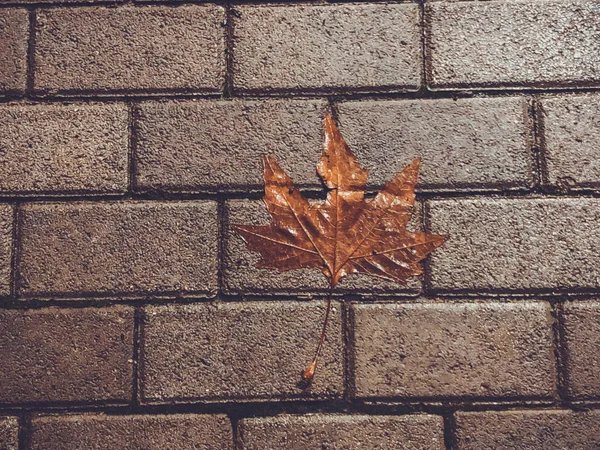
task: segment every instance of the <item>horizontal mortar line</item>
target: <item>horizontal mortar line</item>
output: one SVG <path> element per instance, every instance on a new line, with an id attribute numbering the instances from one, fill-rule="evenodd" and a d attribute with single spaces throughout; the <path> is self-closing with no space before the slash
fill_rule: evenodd
<path id="1" fill-rule="evenodd" d="M 327 292 L 312 295 L 304 294 L 292 294 L 287 296 L 279 294 L 251 295 L 223 295 L 212 298 L 153 298 L 149 297 L 144 299 L 91 297 L 87 299 L 82 298 L 69 300 L 52 298 L 31 300 L 15 298 L 0 303 L 0 311 L 18 310 L 22 311 L 37 310 L 52 307 L 69 309 L 106 308 L 114 306 L 142 307 L 180 305 L 200 305 L 231 304 L 250 305 L 254 303 L 270 303 L 283 302 L 310 303 L 325 302 L 327 298 Z M 355 305 L 382 305 L 386 304 L 419 305 L 476 303 L 480 304 L 493 303 L 517 304 L 524 301 L 538 301 L 553 304 L 575 301 L 592 301 L 597 299 L 600 294 L 600 288 L 595 293 L 591 292 L 575 294 L 552 295 L 526 294 L 512 296 L 500 294 L 496 296 L 491 294 L 446 296 L 381 294 L 334 293 L 332 300 L 339 303 L 343 302 Z"/>
<path id="2" fill-rule="evenodd" d="M 366 100 L 441 99 L 485 98 L 531 96 L 547 96 L 561 94 L 575 94 L 600 93 L 600 86 L 580 88 L 572 87 L 560 87 L 542 90 L 528 88 L 514 89 L 484 89 L 431 91 L 426 89 L 412 92 L 358 92 L 329 90 L 315 91 L 302 91 L 286 90 L 276 94 L 271 91 L 251 93 L 240 95 L 234 91 L 234 96 L 225 98 L 222 93 L 177 92 L 172 90 L 143 92 L 137 91 L 128 91 L 124 93 L 75 93 L 71 95 L 59 96 L 38 96 L 12 95 L 0 96 L 0 104 L 19 101 L 41 103 L 65 103 L 83 101 L 106 102 L 123 102 L 173 100 L 208 99 L 228 101 L 238 100 L 293 99 L 303 100 L 310 99 L 325 100 L 330 97 L 335 102 Z"/>
<path id="3" fill-rule="evenodd" d="M 0 203 L 20 203 L 21 206 L 33 203 L 63 203 L 67 204 L 77 202 L 95 203 L 110 202 L 179 202 L 209 200 L 215 201 L 240 200 L 262 200 L 264 195 L 262 191 L 245 191 L 212 193 L 208 192 L 186 193 L 165 192 L 161 193 L 132 193 L 112 195 L 50 195 L 34 196 L 18 195 L 12 196 L 0 194 Z M 450 199 L 465 200 L 497 199 L 530 200 L 557 199 L 571 199 L 600 198 L 600 190 L 545 191 L 533 189 L 527 190 L 478 190 L 428 191 L 417 189 L 417 200 L 421 201 Z M 301 185 L 296 185 L 307 199 L 324 200 L 326 195 L 326 190 L 304 190 Z M 378 188 L 366 188 L 367 195 L 371 197 L 376 193 Z"/>
<path id="4" fill-rule="evenodd" d="M 239 417 L 264 417 L 275 416 L 283 413 L 292 414 L 321 413 L 327 414 L 336 413 L 352 415 L 360 414 L 383 415 L 401 415 L 415 413 L 446 414 L 461 411 L 472 411 L 476 412 L 495 411 L 528 410 L 536 411 L 543 410 L 570 410 L 575 411 L 600 409 L 598 401 L 580 401 L 563 405 L 550 401 L 532 401 L 525 398 L 512 401 L 491 398 L 486 402 L 462 400 L 443 402 L 429 399 L 426 403 L 419 401 L 408 401 L 384 404 L 365 403 L 343 400 L 276 400 L 238 403 L 238 399 L 229 399 L 220 403 L 199 402 L 175 404 L 171 403 L 133 406 L 129 405 L 111 406 L 86 402 L 38 403 L 4 406 L 0 405 L 0 414 L 6 415 L 30 412 L 54 414 L 69 413 L 79 414 L 88 413 L 101 413 L 113 416 L 132 415 L 181 414 L 224 414 Z"/>

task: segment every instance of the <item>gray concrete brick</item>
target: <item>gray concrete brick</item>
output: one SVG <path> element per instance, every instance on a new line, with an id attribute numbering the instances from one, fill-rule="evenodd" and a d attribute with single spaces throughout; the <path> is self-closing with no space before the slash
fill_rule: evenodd
<path id="1" fill-rule="evenodd" d="M 44 298 L 56 296 L 71 298 L 85 296 L 168 296 L 215 295 L 217 287 L 218 222 L 216 202 L 210 201 L 178 202 L 174 202 L 36 203 L 25 204 L 20 213 L 20 221 L 22 237 L 19 264 L 19 292 L 26 297 Z"/>
<path id="2" fill-rule="evenodd" d="M 521 292 L 538 291 L 549 292 L 598 288 L 600 282 L 600 200 L 588 198 L 552 198 L 518 199 L 480 198 L 476 199 L 451 199 L 430 201 L 428 217 L 431 232 L 450 235 L 448 241 L 430 256 L 430 272 L 429 282 L 432 288 L 439 292 L 473 291 L 480 292 Z"/>
<path id="3" fill-rule="evenodd" d="M 600 355 L 598 351 L 600 344 L 600 301 L 576 301 L 564 303 L 564 343 L 567 355 L 566 362 L 567 375 L 566 377 L 568 393 L 571 398 L 579 399 L 594 398 L 600 397 Z"/>
<path id="4" fill-rule="evenodd" d="M 225 11 L 221 6 L 209 5 L 183 5 L 175 7 L 86 7 L 49 9 L 38 12 L 36 32 L 35 61 L 35 88 L 39 94 L 69 93 L 75 91 L 96 91 L 100 94 L 144 90 L 165 90 L 211 92 L 220 92 L 224 83 L 225 63 L 225 35 L 222 26 Z"/>
<path id="5" fill-rule="evenodd" d="M 532 186 L 532 159 L 529 146 L 531 127 L 527 111 L 528 100 L 523 97 L 493 98 L 386 101 L 356 101 L 340 103 L 338 108 L 342 133 L 362 164 L 371 171 L 370 182 L 382 186 L 415 157 L 422 157 L 422 163 L 419 187 L 428 190 L 499 189 L 524 188 Z"/>
<path id="6" fill-rule="evenodd" d="M 3 362 L 0 374 L 0 404 L 17 404 L 45 402 L 87 402 L 126 403 L 131 400 L 133 381 L 133 308 L 119 306 L 104 308 L 67 309 L 50 308 L 31 310 L 0 310 L 0 345 Z"/>
<path id="7" fill-rule="evenodd" d="M 187 450 L 234 450 L 231 422 L 225 415 L 198 415 L 194 414 L 156 415 L 120 415 L 114 416 L 99 414 L 85 414 L 80 415 L 45 416 L 34 417 L 32 421 L 31 450 L 40 450 L 66 448 L 73 450 L 132 449 L 157 450 L 176 449 Z"/>
<path id="8" fill-rule="evenodd" d="M 190 100 L 192 101 L 144 102 L 138 107 L 136 158 L 136 188 L 140 190 L 186 191 L 263 190 L 263 171 L 261 155 L 267 153 L 273 155 L 301 187 L 322 187 L 316 175 L 316 166 L 322 150 L 322 119 L 327 103 L 321 100 L 283 100 L 239 101 Z"/>
<path id="9" fill-rule="evenodd" d="M 18 94 L 25 92 L 27 81 L 27 53 L 29 33 L 29 14 L 27 10 L 7 8 L 2 10 L 2 14 L 0 17 L 0 96 L 4 94 Z"/>
<path id="10" fill-rule="evenodd" d="M 418 90 L 421 80 L 421 59 L 420 14 L 418 4 L 357 4 L 353 5 L 337 5 L 235 6 L 239 16 L 234 22 L 234 88 L 244 91 L 294 89 L 306 90 L 327 89 L 347 89 L 360 90 L 373 89 Z"/>
<path id="11" fill-rule="evenodd" d="M 0 419 L 0 447 L 4 450 L 18 450 L 19 448 L 18 438 L 19 430 L 19 423 L 17 417 L 6 416 L 2 416 Z"/>
<path id="12" fill-rule="evenodd" d="M 600 95 L 567 96 L 545 97 L 541 99 L 543 118 L 545 145 L 545 158 L 548 184 L 560 188 L 598 188 L 600 184 Z"/>
<path id="13" fill-rule="evenodd" d="M 126 191 L 128 184 L 128 112 L 125 104 L 86 104 L 77 103 L 68 105 L 54 104 L 9 104 L 0 106 L 0 191 L 0 195 L 9 195 L 83 193 L 117 193 Z"/>
<path id="14" fill-rule="evenodd" d="M 542 302 L 523 302 L 517 303 L 421 303 L 353 305 L 355 385 L 357 397 L 385 397 L 402 399 L 421 398 L 509 398 L 513 397 L 548 398 L 554 395 L 556 380 L 553 347 L 552 320 L 549 304 Z"/>
<path id="15" fill-rule="evenodd" d="M 261 259 L 259 255 L 248 250 L 244 241 L 230 226 L 237 224 L 265 224 L 270 221 L 270 217 L 265 206 L 262 201 L 242 200 L 231 200 L 226 202 L 226 224 L 223 273 L 224 290 L 231 294 L 262 294 L 267 295 L 280 294 L 284 295 L 320 293 L 327 292 L 330 284 L 319 269 L 296 269 L 284 272 L 274 270 L 257 268 L 256 263 Z M 391 293 L 411 295 L 416 295 L 421 291 L 422 277 L 416 277 L 410 280 L 407 286 L 402 286 L 392 281 L 388 281 L 363 274 L 350 274 L 342 279 L 336 289 L 336 293 L 361 293 L 367 295 L 382 293 Z M 409 228 L 414 229 L 420 229 L 421 208 L 418 204 Z"/>
<path id="16" fill-rule="evenodd" d="M 11 265 L 13 253 L 12 249 L 13 245 L 13 224 L 14 210 L 12 205 L 0 203 L 0 296 L 8 296 L 11 292 Z"/>
<path id="17" fill-rule="evenodd" d="M 578 0 L 567 1 L 555 0 L 544 1 L 530 0 L 500 0 L 485 2 L 474 1 L 456 2 L 434 2 L 426 4 L 426 20 L 428 24 L 428 71 L 431 86 L 435 89 L 510 87 L 532 86 L 536 88 L 591 85 L 600 83 L 600 59 L 596 57 L 600 51 L 600 3 L 596 1 Z"/>
<path id="18" fill-rule="evenodd" d="M 283 449 L 298 450 L 305 449 L 374 449 L 381 450 L 416 449 L 444 450 L 443 423 L 442 417 L 429 415 L 377 416 L 330 414 L 314 414 L 302 416 L 284 415 L 273 417 L 241 419 L 238 428 L 242 450 Z"/>
<path id="19" fill-rule="evenodd" d="M 465 450 L 498 449 L 515 450 L 537 450 L 592 449 L 597 447 L 600 442 L 600 411 L 575 412 L 567 410 L 544 410 L 526 411 L 515 411 L 460 412 L 456 414 L 456 450 Z"/>
<path id="20" fill-rule="evenodd" d="M 297 386 L 301 372 L 312 359 L 318 341 L 325 312 L 325 302 L 296 302 L 288 301 L 155 306 L 144 308 L 141 385 L 141 400 L 145 403 L 152 403 L 207 400 L 211 401 L 300 399 L 305 400 L 341 397 L 343 389 L 343 342 L 340 304 L 334 303 L 326 343 L 312 387 L 307 393 Z"/>

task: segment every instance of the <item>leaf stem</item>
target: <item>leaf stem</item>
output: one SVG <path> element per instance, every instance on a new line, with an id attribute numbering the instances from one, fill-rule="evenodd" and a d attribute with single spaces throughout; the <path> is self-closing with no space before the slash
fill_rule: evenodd
<path id="1" fill-rule="evenodd" d="M 327 303 L 326 312 L 323 324 L 321 333 L 315 354 L 314 358 L 310 364 L 306 366 L 302 373 L 302 378 L 305 382 L 310 383 L 314 377 L 316 371 L 318 359 L 320 357 L 321 351 L 325 341 L 327 328 L 331 309 L 332 301 L 331 297 L 332 297 L 333 284 L 330 284 L 328 291 L 327 298 Z"/>

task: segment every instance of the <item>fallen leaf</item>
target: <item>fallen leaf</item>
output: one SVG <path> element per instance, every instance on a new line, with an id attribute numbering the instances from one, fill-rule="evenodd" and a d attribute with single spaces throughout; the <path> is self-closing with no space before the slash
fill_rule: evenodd
<path id="1" fill-rule="evenodd" d="M 262 258 L 256 266 L 284 271 L 302 268 L 318 268 L 325 274 L 332 290 L 343 276 L 352 273 L 363 273 L 405 284 L 409 278 L 422 273 L 421 260 L 446 241 L 446 236 L 408 230 L 407 225 L 412 215 L 415 199 L 414 191 L 421 161 L 417 158 L 398 174 L 372 199 L 367 202 L 365 195 L 368 171 L 361 166 L 341 135 L 332 117 L 328 115 L 325 119 L 325 139 L 323 152 L 316 169 L 329 190 L 325 202 L 312 204 L 295 188 L 291 179 L 271 156 L 263 156 L 265 191 L 264 201 L 273 220 L 267 225 L 237 225 L 233 228 L 242 236 L 250 250 L 260 253 Z M 325 336 L 326 320 L 315 358 L 304 371 L 303 378 L 310 380 L 314 376 L 317 359 Z M 327 314 L 328 318 L 331 301 L 329 296 Z"/>

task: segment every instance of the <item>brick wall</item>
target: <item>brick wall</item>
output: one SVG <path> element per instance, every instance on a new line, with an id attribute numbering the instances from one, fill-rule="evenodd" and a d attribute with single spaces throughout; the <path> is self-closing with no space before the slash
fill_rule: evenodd
<path id="1" fill-rule="evenodd" d="M 593 449 L 600 445 L 600 107 L 600 3 L 596 0 L 526 0 L 395 2 L 183 3 L 159 1 L 0 0 L 0 449 L 395 449 Z M 417 155 L 424 158 L 414 227 L 450 235 L 450 240 L 427 260 L 425 275 L 404 286 L 358 276 L 345 278 L 337 294 L 322 362 L 311 390 L 298 388 L 299 372 L 312 356 L 324 310 L 325 280 L 318 271 L 298 270 L 281 274 L 255 268 L 256 259 L 230 229 L 232 223 L 261 223 L 269 219 L 261 202 L 261 153 L 272 153 L 312 199 L 324 196 L 314 168 L 321 151 L 323 116 L 333 111 L 347 140 L 369 173 L 373 191 Z"/>

